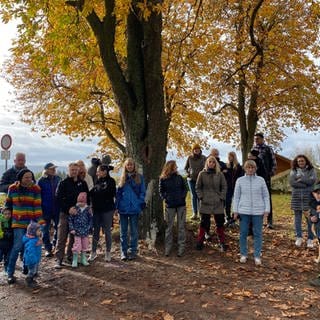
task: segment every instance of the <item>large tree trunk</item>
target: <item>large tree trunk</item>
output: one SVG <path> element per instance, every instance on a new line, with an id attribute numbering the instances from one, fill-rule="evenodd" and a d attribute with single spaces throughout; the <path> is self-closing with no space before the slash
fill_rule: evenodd
<path id="1" fill-rule="evenodd" d="M 105 1 L 106 7 L 106 14 L 102 22 L 94 11 L 90 13 L 87 19 L 94 32 L 98 42 L 103 65 L 110 80 L 117 103 L 120 111 L 124 129 L 126 141 L 127 155 L 131 157 L 139 164 L 147 183 L 151 182 L 154 187 L 158 184 L 158 178 L 165 160 L 169 121 L 166 116 L 164 106 L 163 79 L 161 63 L 162 40 L 161 36 L 162 26 L 162 18 L 161 14 L 153 12 L 147 21 L 142 19 L 136 6 L 139 1 L 133 1 L 132 8 L 127 20 L 127 66 L 125 70 L 121 68 L 116 55 L 114 46 L 116 22 L 114 13 L 115 0 Z M 163 232 L 163 207 L 156 188 L 151 192 L 154 196 L 147 211 L 152 217 L 145 220 L 151 222 L 155 220 L 158 231 Z M 150 229 L 150 225 L 145 225 L 145 229 Z M 142 230 L 145 234 L 149 230 Z M 157 3 L 162 1 L 153 1 Z"/>

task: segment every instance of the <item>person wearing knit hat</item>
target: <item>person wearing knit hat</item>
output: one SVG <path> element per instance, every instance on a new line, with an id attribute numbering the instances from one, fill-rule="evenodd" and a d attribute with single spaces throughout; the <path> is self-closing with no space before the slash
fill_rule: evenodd
<path id="1" fill-rule="evenodd" d="M 74 235 L 74 243 L 72 248 L 73 256 L 72 267 L 78 267 L 78 257 L 81 253 L 81 264 L 84 266 L 88 266 L 89 264 L 87 260 L 86 253 L 88 249 L 89 243 L 89 234 L 92 227 L 92 215 L 91 208 L 87 204 L 87 192 L 80 192 L 77 198 L 77 203 L 75 207 L 70 208 L 69 212 L 70 214 L 68 220 L 70 233 Z"/>
<path id="2" fill-rule="evenodd" d="M 24 264 L 28 268 L 28 272 L 27 276 L 25 280 L 28 287 L 34 288 L 37 284 L 34 278 L 38 271 L 41 258 L 42 238 L 41 229 L 39 224 L 33 221 L 31 221 L 27 228 L 27 232 L 23 237 L 24 250 L 24 254 L 23 258 Z"/>
<path id="3" fill-rule="evenodd" d="M 98 158 L 92 158 L 91 161 L 91 165 L 88 169 L 87 172 L 92 178 L 94 186 L 95 185 L 97 181 L 97 169 L 100 164 L 101 166 L 101 160 Z"/>
<path id="4" fill-rule="evenodd" d="M 13 284 L 15 281 L 14 275 L 16 263 L 20 252 L 23 250 L 23 237 L 31 220 L 35 221 L 42 225 L 46 224 L 42 218 L 41 195 L 41 190 L 39 186 L 34 183 L 34 177 L 32 172 L 28 169 L 24 168 L 17 173 L 17 180 L 14 184 L 10 185 L 4 207 L 12 212 L 12 225 L 14 237 L 13 238 L 13 246 L 9 258 L 7 271 L 9 284 Z"/>
<path id="5" fill-rule="evenodd" d="M 202 153 L 200 144 L 196 143 L 192 145 L 192 153 L 187 159 L 184 169 L 187 175 L 187 180 L 189 188 L 191 194 L 191 198 L 193 214 L 191 218 L 191 219 L 195 220 L 198 219 L 198 213 L 199 201 L 196 192 L 195 187 L 198 175 L 205 165 L 206 158 Z"/>

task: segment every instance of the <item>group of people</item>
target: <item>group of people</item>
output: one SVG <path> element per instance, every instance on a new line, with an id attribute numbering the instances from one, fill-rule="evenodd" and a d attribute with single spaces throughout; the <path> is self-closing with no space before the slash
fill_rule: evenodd
<path id="1" fill-rule="evenodd" d="M 61 179 L 56 173 L 56 166 L 52 163 L 47 163 L 40 178 L 36 181 L 33 173 L 25 166 L 26 158 L 24 153 L 17 153 L 14 160 L 14 166 L 4 173 L 0 182 L 0 190 L 6 193 L 6 200 L 0 216 L 0 261 L 3 260 L 4 268 L 9 285 L 15 283 L 16 279 L 14 275 L 17 261 L 20 254 L 23 261 L 23 273 L 27 275 L 26 282 L 29 287 L 37 286 L 35 279 L 41 258 L 41 250 L 44 245 L 46 257 L 56 257 L 55 268 L 60 269 L 68 261 L 75 269 L 79 262 L 85 266 L 97 258 L 97 250 L 101 228 L 105 237 L 105 262 L 111 262 L 112 230 L 114 213 L 119 214 L 120 226 L 121 260 L 136 259 L 138 244 L 138 217 L 145 206 L 145 185 L 143 176 L 137 172 L 135 162 L 130 158 L 125 161 L 117 189 L 115 180 L 108 174 L 113 168 L 110 164 L 110 157 L 105 157 L 101 160 L 93 159 L 89 175 L 82 160 L 68 164 L 67 178 Z M 92 245 L 89 250 L 89 234 L 92 230 Z M 52 224 L 54 228 L 54 234 L 51 240 L 50 228 Z M 86 254 L 88 249 L 91 253 L 88 260 Z M 128 240 L 128 226 L 130 230 Z"/>
<path id="2" fill-rule="evenodd" d="M 55 268 L 60 269 L 67 262 L 76 269 L 79 262 L 85 266 L 96 259 L 101 228 L 105 237 L 105 262 L 111 262 L 112 230 L 114 214 L 119 214 L 121 261 L 136 259 L 138 251 L 138 223 L 140 214 L 146 206 L 145 200 L 146 188 L 144 178 L 138 171 L 134 160 L 129 158 L 124 161 L 118 187 L 109 172 L 114 168 L 110 165 L 111 159 L 107 156 L 102 159 L 92 158 L 92 166 L 87 170 L 83 161 L 79 160 L 68 165 L 67 177 L 62 180 L 56 173 L 56 166 L 52 163 L 47 163 L 39 180 L 35 181 L 34 175 L 25 165 L 25 154 L 17 153 L 14 160 L 14 166 L 3 174 L 0 184 L 0 191 L 8 193 L 0 219 L 0 261 L 4 259 L 4 267 L 9 285 L 15 282 L 14 272 L 19 254 L 23 257 L 23 271 L 26 275 L 27 286 L 34 287 L 40 261 L 42 244 L 45 249 L 45 257 L 56 257 Z M 261 255 L 264 218 L 268 228 L 273 229 L 271 193 L 271 178 L 275 173 L 277 164 L 272 148 L 265 144 L 263 134 L 257 133 L 255 137 L 255 145 L 248 155 L 248 159 L 241 167 L 235 152 L 229 152 L 227 163 L 221 162 L 218 149 L 212 149 L 208 157 L 203 156 L 200 144 L 195 144 L 185 166 L 192 204 L 193 220 L 200 218 L 196 249 L 202 250 L 206 239 L 210 238 L 211 216 L 214 218 L 218 240 L 221 251 L 227 250 L 225 227 L 234 225 L 238 219 L 240 227 L 239 243 L 241 263 L 247 263 L 248 251 L 247 237 L 252 231 L 254 246 L 254 263 L 261 266 Z M 296 239 L 296 246 L 302 246 L 302 217 L 307 216 L 308 234 L 307 246 L 312 248 L 314 235 L 319 237 L 314 230 L 320 230 L 320 182 L 315 183 L 317 179 L 316 173 L 309 159 L 304 155 L 299 155 L 293 160 L 289 181 L 292 188 L 292 198 L 291 207 L 294 212 Z M 185 250 L 186 197 L 188 189 L 184 179 L 179 173 L 176 161 L 170 160 L 165 163 L 159 179 L 159 193 L 165 204 L 165 255 L 170 256 L 173 246 L 173 228 L 176 215 L 178 228 L 178 257 L 184 256 Z M 54 234 L 51 240 L 50 225 L 54 226 Z M 92 230 L 92 243 L 90 248 L 89 235 Z M 86 253 L 89 249 L 90 253 L 88 260 Z"/>
<path id="3" fill-rule="evenodd" d="M 234 226 L 236 219 L 240 219 L 240 251 L 241 255 L 240 262 L 247 262 L 247 236 L 250 231 L 253 233 L 255 250 L 254 255 L 256 265 L 261 265 L 262 228 L 264 216 L 267 221 L 267 227 L 273 230 L 273 223 L 271 193 L 271 177 L 275 174 L 277 166 L 275 155 L 273 149 L 265 143 L 263 133 L 255 133 L 255 145 L 248 155 L 248 159 L 242 168 L 235 152 L 229 152 L 227 164 L 220 160 L 219 151 L 214 147 L 208 157 L 204 156 L 199 144 L 192 145 L 192 153 L 187 159 L 185 170 L 187 174 L 187 180 L 191 194 L 192 208 L 193 212 L 192 219 L 197 220 L 199 214 L 201 218 L 196 247 L 199 251 L 203 248 L 205 239 L 210 238 L 211 215 L 213 215 L 216 227 L 216 232 L 221 250 L 225 251 L 227 247 L 225 236 L 225 226 Z"/>

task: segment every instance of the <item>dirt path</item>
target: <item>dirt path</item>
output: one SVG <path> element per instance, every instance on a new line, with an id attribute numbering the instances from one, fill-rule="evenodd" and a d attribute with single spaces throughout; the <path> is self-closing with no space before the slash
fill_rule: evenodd
<path id="1" fill-rule="evenodd" d="M 228 240 L 230 247 L 227 253 L 221 253 L 214 243 L 209 243 L 202 252 L 194 250 L 194 233 L 190 230 L 188 234 L 188 251 L 182 259 L 175 256 L 164 257 L 162 250 L 148 250 L 144 242 L 140 243 L 140 255 L 136 261 L 120 262 L 118 250 L 113 253 L 113 262 L 105 263 L 102 255 L 88 267 L 80 267 L 75 270 L 68 267 L 61 270 L 53 269 L 54 260 L 43 258 L 39 279 L 40 289 L 31 290 L 25 287 L 24 278 L 20 271 L 16 272 L 19 281 L 14 285 L 8 286 L 2 275 L 0 286 L 0 319 L 11 320 L 57 319 L 61 320 L 108 319 L 150 319 L 155 320 L 210 319 L 318 319 L 320 314 L 320 288 L 312 288 L 307 281 L 317 275 L 318 267 L 312 260 L 315 255 L 315 250 L 296 249 L 293 240 L 288 241 L 288 231 L 280 221 L 275 231 L 264 231 L 263 267 L 256 267 L 251 259 L 244 265 L 239 263 L 238 248 L 238 230 L 228 230 Z M 114 247 L 119 247 L 115 242 Z"/>

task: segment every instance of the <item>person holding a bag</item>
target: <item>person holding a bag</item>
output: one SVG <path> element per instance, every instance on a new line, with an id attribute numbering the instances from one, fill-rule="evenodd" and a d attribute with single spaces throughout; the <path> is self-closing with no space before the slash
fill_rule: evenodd
<path id="1" fill-rule="evenodd" d="M 127 259 L 131 260 L 136 258 L 138 246 L 138 227 L 139 215 L 145 207 L 145 198 L 146 190 L 143 176 L 137 172 L 136 164 L 133 159 L 129 158 L 125 160 L 116 195 L 116 209 L 120 216 L 120 233 L 121 255 L 121 260 L 126 261 Z M 130 229 L 130 244 L 128 244 L 128 226 Z"/>

